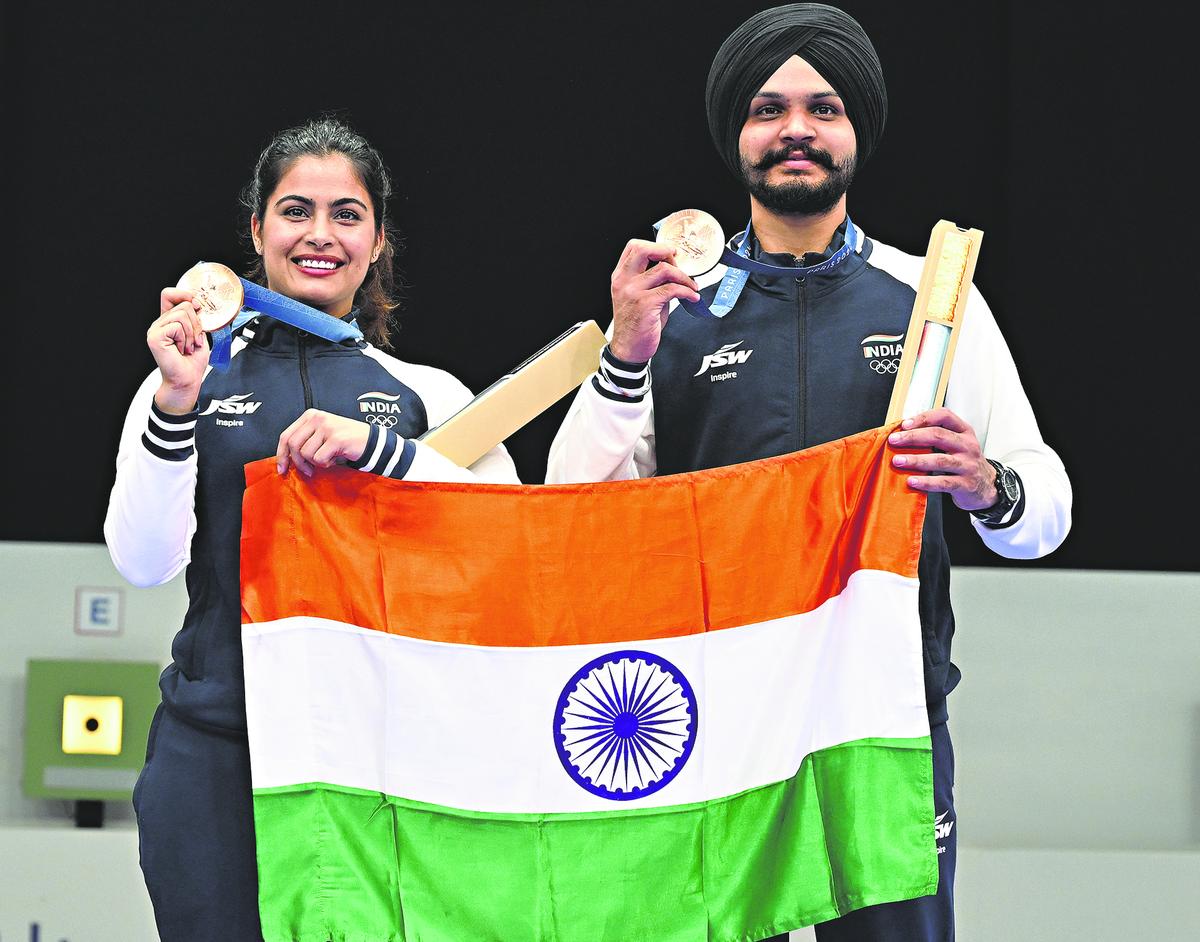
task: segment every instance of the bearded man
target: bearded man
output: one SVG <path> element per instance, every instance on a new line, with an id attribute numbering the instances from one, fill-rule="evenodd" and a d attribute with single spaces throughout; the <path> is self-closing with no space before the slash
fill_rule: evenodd
<path id="1" fill-rule="evenodd" d="M 856 171 L 870 158 L 884 129 L 888 107 L 882 69 L 871 42 L 855 19 L 826 4 L 800 3 L 769 9 L 748 19 L 724 41 L 711 65 L 706 92 L 709 128 L 719 154 L 750 195 L 750 224 L 728 244 L 747 257 L 788 271 L 743 277 L 721 266 L 695 281 L 674 265 L 674 250 L 642 239 L 629 241 L 612 276 L 613 322 L 599 370 L 579 391 L 550 450 L 548 483 L 616 480 L 692 471 L 785 454 L 883 425 L 923 261 L 868 238 L 847 216 L 847 194 Z M 815 927 L 820 942 L 952 940 L 956 835 L 953 796 L 954 761 L 948 729 L 947 697 L 961 676 L 949 659 L 954 622 L 949 593 L 950 561 L 942 532 L 943 494 L 957 511 L 969 513 L 977 536 L 993 551 L 1008 558 L 1038 558 L 1059 546 L 1070 527 L 1071 488 L 1060 458 L 1044 442 L 1007 346 L 985 301 L 972 287 L 944 406 L 907 418 L 888 441 L 902 450 L 929 449 L 929 453 L 893 455 L 909 486 L 929 494 L 919 568 L 925 683 L 932 744 L 935 806 L 929 814 L 940 857 L 937 894 L 857 908 Z M 726 311 L 722 317 L 694 317 L 678 309 L 702 303 Z"/>

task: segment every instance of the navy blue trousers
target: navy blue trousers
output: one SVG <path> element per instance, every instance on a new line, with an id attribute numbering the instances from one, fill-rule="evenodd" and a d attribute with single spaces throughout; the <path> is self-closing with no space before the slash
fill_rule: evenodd
<path id="1" fill-rule="evenodd" d="M 817 942 L 954 942 L 953 886 L 956 860 L 956 831 L 953 804 L 954 761 L 952 744 L 946 724 L 942 723 L 931 728 L 939 874 L 939 887 L 935 895 L 863 908 L 815 927 Z M 787 942 L 787 934 L 772 937 L 764 942 Z"/>
<path id="2" fill-rule="evenodd" d="M 246 737 L 195 727 L 176 718 L 160 704 L 149 733 L 146 763 L 134 789 L 133 800 L 139 831 L 140 860 L 162 942 L 261 942 L 249 757 Z"/>

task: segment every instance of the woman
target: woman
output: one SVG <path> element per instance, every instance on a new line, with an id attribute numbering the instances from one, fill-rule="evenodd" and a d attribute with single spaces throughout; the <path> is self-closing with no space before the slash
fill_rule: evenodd
<path id="1" fill-rule="evenodd" d="M 210 348 L 189 292 L 167 287 L 146 339 L 158 368 L 138 390 L 126 419 L 104 533 L 115 565 L 136 586 L 162 584 L 185 568 L 190 605 L 160 683 L 163 699 L 148 737 L 147 761 L 134 792 L 143 870 L 164 940 L 259 939 L 256 871 L 240 640 L 239 556 L 240 512 L 244 463 L 275 454 L 280 472 L 310 475 L 337 462 L 400 479 L 518 482 L 515 469 L 500 445 L 469 469 L 461 469 L 412 439 L 457 411 L 472 398 L 468 389 L 444 371 L 402 362 L 361 339 L 332 344 L 263 315 L 248 323 L 234 340 L 232 361 L 224 373 L 208 369 Z M 386 345 L 393 255 L 385 213 L 390 184 L 378 152 L 339 121 L 324 119 L 280 133 L 263 152 L 242 198 L 257 259 L 248 276 L 281 294 L 357 324 L 371 342 Z"/>

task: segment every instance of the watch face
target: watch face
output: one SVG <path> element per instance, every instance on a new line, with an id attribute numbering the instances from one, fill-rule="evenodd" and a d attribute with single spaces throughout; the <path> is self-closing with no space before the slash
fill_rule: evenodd
<path id="1" fill-rule="evenodd" d="M 998 476 L 998 483 L 1003 490 L 1004 494 L 1008 501 L 1014 502 L 1019 498 L 1019 493 L 1016 481 L 1015 476 L 1011 470 L 1005 468 L 1003 472 Z"/>
<path id="2" fill-rule="evenodd" d="M 1020 487 L 1019 480 L 1014 472 L 995 461 L 987 459 L 996 471 L 995 486 L 997 493 L 997 500 L 994 506 L 982 511 L 971 511 L 973 515 L 987 523 L 996 523 L 1009 513 L 1018 502 L 1020 498 Z"/>

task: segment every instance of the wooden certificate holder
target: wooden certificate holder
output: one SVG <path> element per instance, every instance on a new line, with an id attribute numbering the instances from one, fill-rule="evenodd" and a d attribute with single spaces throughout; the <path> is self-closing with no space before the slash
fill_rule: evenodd
<path id="1" fill-rule="evenodd" d="M 949 221 L 941 220 L 933 228 L 890 403 L 885 424 L 889 425 L 944 403 L 950 370 L 983 234 L 978 229 L 962 230 Z"/>
<path id="2" fill-rule="evenodd" d="M 607 340 L 594 320 L 575 324 L 560 336 L 485 389 L 461 410 L 417 439 L 463 467 L 467 467 L 578 386 L 598 368 L 601 352 Z"/>

